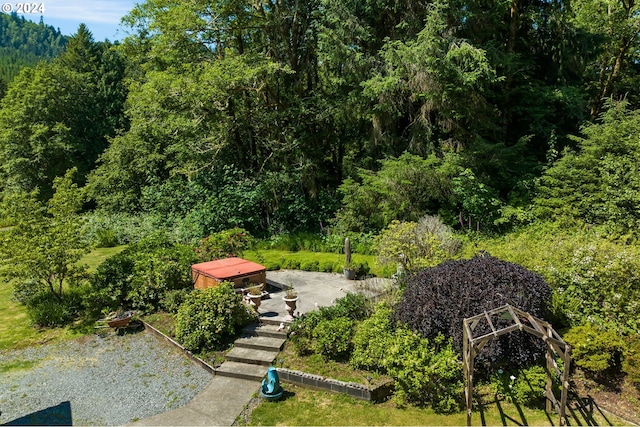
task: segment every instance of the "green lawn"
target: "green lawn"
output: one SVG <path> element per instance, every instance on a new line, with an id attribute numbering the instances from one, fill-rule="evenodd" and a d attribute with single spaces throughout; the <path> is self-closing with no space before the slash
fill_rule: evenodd
<path id="1" fill-rule="evenodd" d="M 0 350 L 26 347 L 37 343 L 46 342 L 61 336 L 65 331 L 61 329 L 51 329 L 37 330 L 31 326 L 26 311 L 22 305 L 12 299 L 12 286 L 5 283 L 0 284 Z"/>
<path id="2" fill-rule="evenodd" d="M 263 401 L 251 414 L 250 425 L 271 425 L 275 426 L 290 425 L 308 426 L 312 425 L 327 426 L 395 425 L 454 426 L 466 425 L 466 413 L 462 411 L 451 415 L 437 414 L 430 409 L 422 409 L 409 406 L 400 408 L 390 402 L 375 404 L 348 397 L 346 395 L 307 389 L 284 383 L 285 395 L 280 401 L 274 402 Z M 472 414 L 472 425 L 558 425 L 558 417 L 555 413 L 549 417 L 543 410 L 534 410 L 504 402 L 486 402 L 481 411 L 475 408 Z M 568 414 L 569 425 L 627 425 L 623 420 L 601 414 L 596 407 L 591 410 L 584 407 L 578 408 L 576 402 L 572 402 Z"/>
<path id="3" fill-rule="evenodd" d="M 78 263 L 88 265 L 91 272 L 95 271 L 98 266 L 109 257 L 118 253 L 125 249 L 128 246 L 124 245 L 119 246 L 106 248 L 97 248 L 92 251 L 84 256 Z"/>

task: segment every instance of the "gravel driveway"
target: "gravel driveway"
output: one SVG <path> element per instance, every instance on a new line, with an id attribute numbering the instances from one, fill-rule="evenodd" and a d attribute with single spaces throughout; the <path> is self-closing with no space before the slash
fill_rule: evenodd
<path id="1" fill-rule="evenodd" d="M 176 350 L 149 334 L 142 332 L 120 336 L 111 332 L 103 336 L 91 336 L 69 341 L 18 350 L 0 352 L 0 424 L 81 425 L 120 425 L 182 406 L 196 395 L 212 379 L 210 374 L 187 359 Z"/>

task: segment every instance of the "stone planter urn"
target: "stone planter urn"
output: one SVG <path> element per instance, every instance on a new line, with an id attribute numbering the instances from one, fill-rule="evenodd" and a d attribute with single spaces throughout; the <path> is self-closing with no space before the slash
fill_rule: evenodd
<path id="1" fill-rule="evenodd" d="M 262 294 L 258 295 L 254 294 L 248 294 L 247 296 L 249 300 L 249 303 L 254 309 L 257 313 L 260 306 L 262 297 Z"/>
<path id="2" fill-rule="evenodd" d="M 296 309 L 297 306 L 298 296 L 296 296 L 292 298 L 287 298 L 286 295 L 283 299 L 285 303 L 285 308 L 288 314 L 285 318 L 286 320 L 291 321 L 294 319 L 294 313 Z"/>

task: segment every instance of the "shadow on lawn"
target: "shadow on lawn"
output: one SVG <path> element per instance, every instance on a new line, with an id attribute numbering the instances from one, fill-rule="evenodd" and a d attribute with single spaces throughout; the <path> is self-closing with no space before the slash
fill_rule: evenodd
<path id="1" fill-rule="evenodd" d="M 589 396 L 582 398 L 575 394 L 571 394 L 569 399 L 566 412 L 567 422 L 567 426 L 596 426 L 601 425 L 612 426 L 614 425 L 593 399 Z M 478 402 L 478 410 L 481 420 L 482 426 L 491 425 L 486 418 L 487 405 L 495 405 L 500 415 L 501 423 L 504 426 L 512 425 L 525 426 L 529 425 L 525 414 L 520 405 L 514 403 L 513 406 L 519 415 L 507 414 L 498 398 L 494 400 L 486 403 Z M 559 422 L 558 416 L 555 412 L 546 416 L 551 426 L 557 426 Z M 596 413 L 604 420 L 604 423 L 598 424 L 594 417 Z"/>
<path id="2" fill-rule="evenodd" d="M 2 426 L 72 426 L 72 416 L 71 405 L 69 401 L 66 401 L 59 404 L 27 415 L 6 423 Z"/>

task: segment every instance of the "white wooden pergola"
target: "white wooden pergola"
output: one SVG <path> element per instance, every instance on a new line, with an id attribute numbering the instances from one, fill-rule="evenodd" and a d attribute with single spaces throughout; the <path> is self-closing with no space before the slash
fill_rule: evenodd
<path id="1" fill-rule="evenodd" d="M 465 392 L 467 416 L 467 426 L 471 426 L 473 383 L 474 361 L 475 357 L 487 343 L 493 339 L 514 331 L 524 331 L 538 337 L 544 341 L 547 347 L 546 358 L 546 366 L 547 378 L 545 395 L 546 399 L 545 411 L 550 415 L 552 407 L 559 413 L 560 421 L 560 427 L 566 425 L 566 409 L 569 381 L 569 375 L 571 359 L 571 347 L 558 334 L 549 323 L 535 317 L 528 313 L 510 305 L 506 305 L 463 320 L 463 371 L 465 383 Z M 557 373 L 562 382 L 561 396 L 559 401 L 553 393 L 552 382 L 552 372 Z M 480 322 L 486 322 L 491 331 L 480 336 L 474 337 L 474 331 Z M 496 329 L 493 320 L 510 321 L 510 325 Z M 562 372 L 554 359 L 554 353 L 558 355 L 563 362 Z"/>

